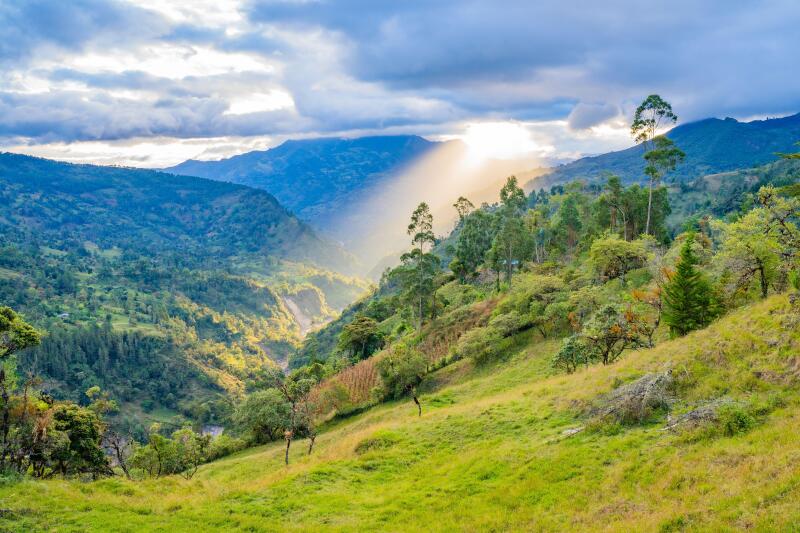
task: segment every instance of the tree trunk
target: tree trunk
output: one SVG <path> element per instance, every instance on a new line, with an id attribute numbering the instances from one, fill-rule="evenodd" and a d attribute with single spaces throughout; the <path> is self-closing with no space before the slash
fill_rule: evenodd
<path id="1" fill-rule="evenodd" d="M 768 282 L 766 276 L 765 268 L 763 264 L 759 261 L 759 267 L 758 267 L 760 279 L 761 290 L 762 298 L 766 298 L 768 295 Z"/>
<path id="2" fill-rule="evenodd" d="M 649 234 L 650 230 L 651 214 L 652 201 L 653 189 L 653 184 L 654 184 L 652 179 L 650 179 L 649 185 L 648 206 L 646 224 L 645 234 Z"/>
<path id="3" fill-rule="evenodd" d="M 286 439 L 285 460 L 285 465 L 287 465 L 288 467 L 289 461 L 289 454 L 291 441 L 291 437 L 287 437 Z"/>
<path id="4" fill-rule="evenodd" d="M 9 402 L 10 400 L 6 384 L 6 378 L 4 369 L 0 369 L 0 389 L 2 389 L 2 394 L 1 396 L 3 404 L 2 423 L 2 451 L 0 457 L 0 466 L 4 467 L 6 462 L 6 458 L 8 450 L 7 442 L 9 433 L 10 415 Z"/>
<path id="5" fill-rule="evenodd" d="M 422 417 L 421 416 L 422 411 L 421 407 L 421 404 L 418 399 L 417 395 L 414 393 L 412 393 L 413 400 L 417 406 L 418 408 L 418 416 Z"/>
<path id="6" fill-rule="evenodd" d="M 311 455 L 315 441 L 316 437 L 317 436 L 312 434 L 310 437 L 310 442 L 308 450 L 308 455 Z"/>

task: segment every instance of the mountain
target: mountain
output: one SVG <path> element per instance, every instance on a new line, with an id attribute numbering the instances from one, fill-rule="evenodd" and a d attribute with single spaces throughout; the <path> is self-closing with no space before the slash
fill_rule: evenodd
<path id="1" fill-rule="evenodd" d="M 788 117 L 740 122 L 732 118 L 721 119 L 711 118 L 678 126 L 669 131 L 667 135 L 686 155 L 685 161 L 667 176 L 667 180 L 683 181 L 704 175 L 760 166 L 776 160 L 776 152 L 792 152 L 796 150 L 794 144 L 800 140 L 800 113 Z M 569 182 L 578 179 L 592 181 L 601 180 L 607 171 L 619 175 L 627 183 L 643 180 L 642 147 L 635 146 L 628 149 L 580 159 L 555 168 L 548 175 L 528 183 L 528 189 Z"/>
<path id="2" fill-rule="evenodd" d="M 2 201 L 0 225 L 7 231 L 16 231 L 70 242 L 91 241 L 102 247 L 134 248 L 151 253 L 164 251 L 221 258 L 244 253 L 258 253 L 278 258 L 313 262 L 319 265 L 346 271 L 353 267 L 352 258 L 338 246 L 319 238 L 310 227 L 296 218 L 267 192 L 205 179 L 187 179 L 164 173 L 127 168 L 115 168 L 87 165 L 76 165 L 8 153 L 0 155 L 0 197 Z"/>
<path id="3" fill-rule="evenodd" d="M 56 397 L 83 401 L 86 388 L 99 385 L 121 403 L 126 421 L 139 435 L 147 420 L 190 420 L 200 423 L 217 423 L 229 413 L 231 398 L 242 392 L 264 369 L 284 362 L 307 330 L 328 320 L 365 290 L 365 283 L 337 272 L 352 270 L 353 258 L 300 221 L 267 192 L 233 184 L 135 169 L 70 164 L 11 154 L 0 154 L 0 305 L 12 306 L 48 334 L 41 346 L 26 353 L 20 358 L 21 367 L 45 378 L 46 389 Z"/>
<path id="4" fill-rule="evenodd" d="M 247 185 L 268 191 L 301 218 L 321 228 L 327 227 L 355 196 L 367 189 L 377 188 L 394 174 L 440 145 L 417 136 L 375 136 L 351 139 L 329 138 L 289 141 L 267 151 L 255 151 L 218 161 L 188 161 L 164 170 L 175 174 L 202 177 Z"/>

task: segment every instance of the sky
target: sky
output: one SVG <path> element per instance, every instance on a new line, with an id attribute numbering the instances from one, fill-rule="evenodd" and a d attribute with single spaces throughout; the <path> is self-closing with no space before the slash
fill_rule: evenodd
<path id="1" fill-rule="evenodd" d="M 246 1 L 178 0 L 0 0 L 0 149 L 71 161 L 161 168 L 189 159 L 215 159 L 272 146 L 290 138 L 409 133 L 436 139 L 462 138 L 498 157 L 523 153 L 550 164 L 631 145 L 627 125 L 636 106 L 647 94 L 658 93 L 671 102 L 682 123 L 713 116 L 744 119 L 786 115 L 800 111 L 800 4 L 795 0 L 550 1 L 406 0 L 252 0 Z"/>

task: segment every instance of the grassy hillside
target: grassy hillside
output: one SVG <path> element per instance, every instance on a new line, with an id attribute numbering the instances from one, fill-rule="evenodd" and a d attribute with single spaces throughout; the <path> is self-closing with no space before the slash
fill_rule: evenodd
<path id="1" fill-rule="evenodd" d="M 800 138 L 800 113 L 789 117 L 741 122 L 731 118 L 721 119 L 712 118 L 677 126 L 666 134 L 686 153 L 686 160 L 667 176 L 667 180 L 681 181 L 690 180 L 703 175 L 759 166 L 772 162 L 776 159 L 776 152 L 795 152 L 795 144 Z M 541 187 L 578 180 L 593 181 L 603 181 L 607 172 L 617 174 L 627 183 L 644 180 L 644 164 L 641 147 L 635 146 L 628 149 L 580 159 L 554 169 L 550 174 L 529 183 L 528 187 Z"/>
<path id="2" fill-rule="evenodd" d="M 283 467 L 282 443 L 254 449 L 202 467 L 191 481 L 176 477 L 134 483 L 115 478 L 89 483 L 73 481 L 22 482 L 0 488 L 0 527 L 7 530 L 114 531 L 227 529 L 236 531 L 399 530 L 434 531 L 515 530 L 519 531 L 610 530 L 661 531 L 792 530 L 800 525 L 800 475 L 796 468 L 800 437 L 796 429 L 800 408 L 798 392 L 800 340 L 797 315 L 783 294 L 731 313 L 708 328 L 649 349 L 626 353 L 618 363 L 578 370 L 575 374 L 554 374 L 549 363 L 558 343 L 543 342 L 529 331 L 518 335 L 501 365 L 477 368 L 467 359 L 428 375 L 423 386 L 421 418 L 409 400 L 384 404 L 361 415 L 327 424 L 311 457 L 305 455 L 301 441 L 294 445 L 291 466 Z M 611 391 L 664 368 L 672 368 L 671 410 L 657 409 L 639 423 L 616 422 L 591 415 Z M 665 430 L 686 412 L 720 399 L 732 407 L 704 425 Z"/>

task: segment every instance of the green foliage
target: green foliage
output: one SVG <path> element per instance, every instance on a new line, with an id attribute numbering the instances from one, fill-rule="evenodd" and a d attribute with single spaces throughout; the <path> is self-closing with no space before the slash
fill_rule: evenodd
<path id="1" fill-rule="evenodd" d="M 647 250 L 641 241 L 628 242 L 615 236 L 593 240 L 590 250 L 590 260 L 599 276 L 604 279 L 612 279 L 623 276 L 629 271 L 643 266 L 648 258 Z"/>
<path id="2" fill-rule="evenodd" d="M 581 341 L 565 345 L 561 349 L 574 350 L 581 346 L 585 347 L 586 353 L 581 357 L 588 362 L 600 362 L 605 365 L 615 362 L 625 349 L 644 345 L 642 318 L 630 308 L 624 309 L 617 305 L 609 304 L 603 306 L 596 312 L 592 316 L 577 335 Z M 575 361 L 577 356 L 567 352 L 563 358 Z"/>
<path id="3" fill-rule="evenodd" d="M 575 335 L 571 335 L 563 340 L 561 347 L 554 355 L 551 363 L 554 368 L 569 373 L 575 372 L 580 366 L 589 364 L 590 360 L 591 351 L 582 337 Z"/>
<path id="4" fill-rule="evenodd" d="M 693 234 L 688 234 L 681 249 L 680 256 L 675 272 L 663 288 L 664 314 L 664 321 L 670 328 L 672 334 L 683 335 L 689 332 L 703 327 L 710 323 L 719 313 L 718 305 L 710 283 L 702 272 L 697 269 L 698 261 L 692 247 L 695 239 Z"/>
<path id="5" fill-rule="evenodd" d="M 256 391 L 248 395 L 237 407 L 233 419 L 236 428 L 254 443 L 263 443 L 282 438 L 284 432 L 291 424 L 291 405 L 277 389 L 271 388 L 264 390 Z"/>
<path id="6" fill-rule="evenodd" d="M 355 319 L 349 324 L 345 326 L 339 336 L 338 349 L 348 353 L 353 357 L 357 359 L 364 359 L 368 357 L 383 346 L 384 338 L 383 334 L 378 329 L 378 324 L 376 320 L 364 315 L 357 315 Z"/>
<path id="7" fill-rule="evenodd" d="M 739 220 L 729 224 L 718 222 L 714 226 L 723 233 L 722 242 L 717 258 L 721 267 L 729 272 L 733 277 L 735 291 L 746 291 L 754 280 L 758 280 L 761 297 L 766 298 L 770 284 L 774 282 L 778 274 L 782 249 L 778 240 L 778 228 L 770 225 L 766 210 L 762 209 L 753 209 Z"/>
<path id="8" fill-rule="evenodd" d="M 462 222 L 457 242 L 453 261 L 450 265 L 451 270 L 464 282 L 473 278 L 484 261 L 487 253 L 492 245 L 496 231 L 494 216 L 483 209 L 479 209 L 465 216 Z"/>
<path id="9" fill-rule="evenodd" d="M 29 324 L 22 319 L 18 314 L 8 307 L 2 306 L 0 309 L 0 362 L 15 353 L 30 347 L 40 344 L 40 334 Z"/>
<path id="10" fill-rule="evenodd" d="M 151 427 L 148 443 L 137 448 L 130 460 L 130 465 L 144 475 L 155 478 L 175 474 L 180 474 L 187 479 L 191 479 L 200 465 L 208 460 L 208 451 L 212 440 L 209 435 L 202 435 L 195 432 L 189 427 L 184 427 L 172 433 L 171 437 L 166 437 L 160 434 L 160 426 L 156 424 Z"/>
<path id="11" fill-rule="evenodd" d="M 394 398 L 398 398 L 406 394 L 414 394 L 415 389 L 421 382 L 427 371 L 427 361 L 419 351 L 405 343 L 396 343 L 387 352 L 385 356 L 378 361 L 377 368 L 387 396 Z"/>

